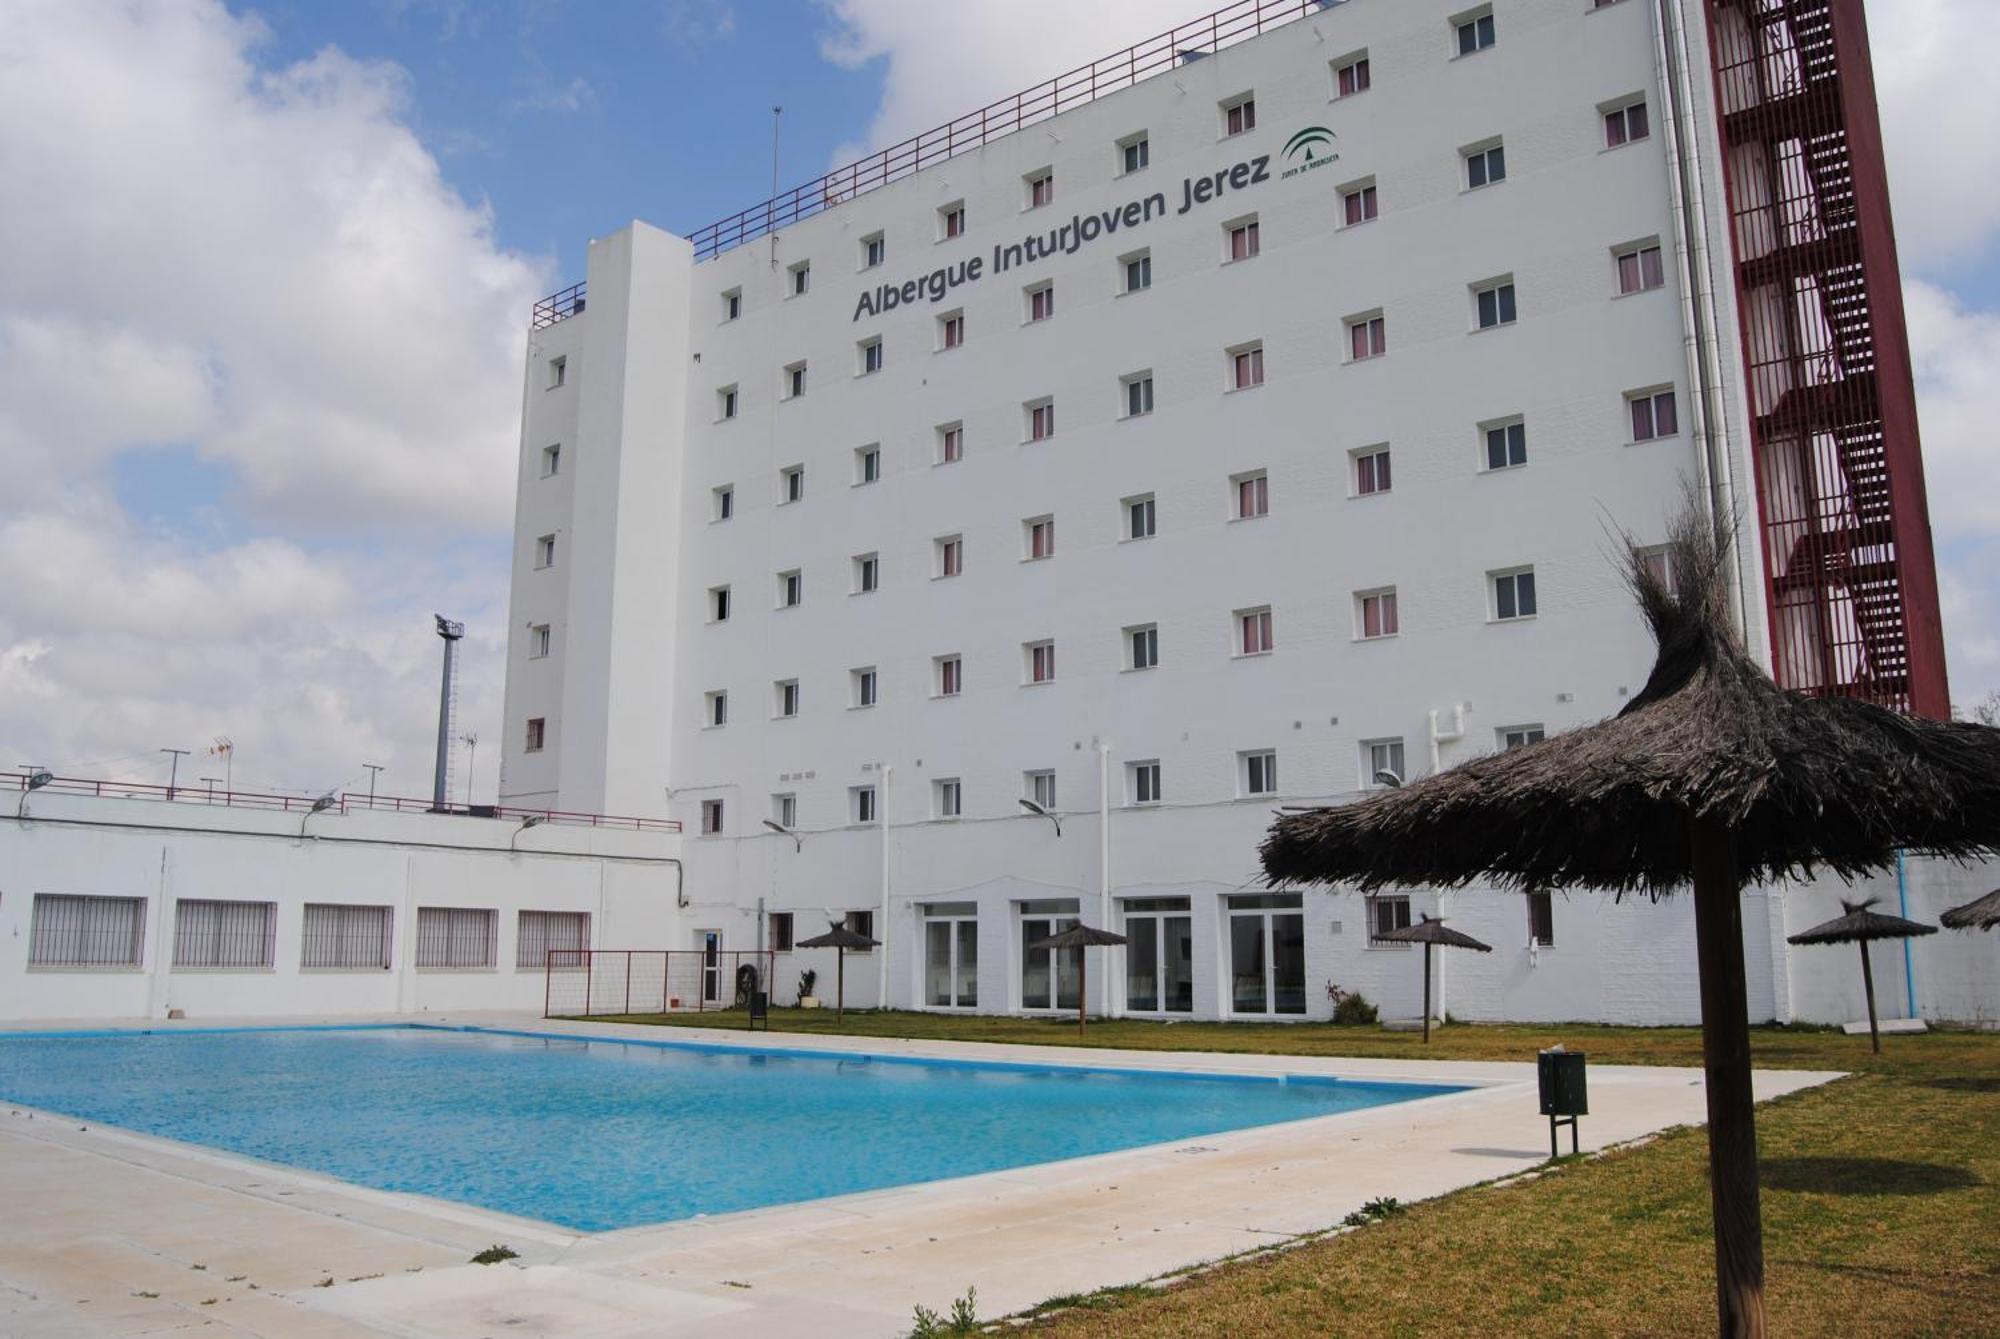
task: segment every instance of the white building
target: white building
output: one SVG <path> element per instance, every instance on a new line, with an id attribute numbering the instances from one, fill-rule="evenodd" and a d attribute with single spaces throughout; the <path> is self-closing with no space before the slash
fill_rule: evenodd
<path id="1" fill-rule="evenodd" d="M 587 281 L 537 306 L 525 382 L 501 803 L 682 819 L 690 906 L 659 947 L 783 948 L 845 914 L 889 945 L 850 971 L 850 1000 L 990 1012 L 1074 1008 L 1074 964 L 1025 947 L 1069 918 L 1111 923 L 1133 939 L 1091 982 L 1093 1008 L 1166 1017 L 1324 1017 L 1330 981 L 1415 1014 L 1416 964 L 1369 933 L 1438 906 L 1429 892 L 1373 899 L 1263 889 L 1255 849 L 1278 806 L 1320 804 L 1615 712 L 1644 679 L 1653 650 L 1609 559 L 1614 529 L 1657 535 L 1689 485 L 1744 515 L 1738 598 L 1746 642 L 1783 682 L 1939 715 L 1948 708 L 1896 258 L 1859 0 L 1243 1 L 681 239 L 640 223 L 590 246 Z M 1447 1006 L 1460 1016 L 1665 1022 L 1698 1016 L 1689 906 L 1465 891 L 1443 909 L 1497 952 L 1448 966 Z M 1783 934 L 1830 914 L 1835 890 L 1768 891 L 1747 907 L 1753 1017 L 1855 1017 L 1847 956 L 1787 952 Z M 1945 935 L 1914 948 L 1920 1011 L 1972 1018 L 2000 1008 L 1968 964 L 1979 946 Z M 1930 918 L 1975 876 L 1913 869 L 1909 914 Z M 799 966 L 832 962 L 781 953 L 779 999 Z M 1904 982 L 1884 951 L 1884 1000 Z"/>

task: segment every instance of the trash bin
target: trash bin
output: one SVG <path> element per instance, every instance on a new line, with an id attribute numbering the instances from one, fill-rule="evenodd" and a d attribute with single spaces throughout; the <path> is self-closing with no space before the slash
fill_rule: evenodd
<path id="1" fill-rule="evenodd" d="M 1540 1112 L 1550 1118 L 1551 1158 L 1558 1157 L 1557 1128 L 1566 1123 L 1572 1132 L 1572 1153 L 1579 1151 L 1577 1117 L 1587 1113 L 1586 1053 L 1556 1048 L 1538 1052 L 1538 1069 Z"/>

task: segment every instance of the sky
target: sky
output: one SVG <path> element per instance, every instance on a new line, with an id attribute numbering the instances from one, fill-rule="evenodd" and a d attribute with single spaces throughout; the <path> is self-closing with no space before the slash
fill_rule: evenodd
<path id="1" fill-rule="evenodd" d="M 774 105 L 783 186 L 1196 16 L 1206 0 L 337 0 L 0 0 L 0 676 L 0 770 L 36 763 L 64 774 L 164 781 L 177 747 L 183 783 L 302 793 L 366 787 L 373 762 L 385 794 L 428 795 L 439 667 L 432 611 L 464 620 L 461 717 L 455 797 L 491 798 L 497 776 L 509 551 L 526 316 L 533 299 L 582 278 L 586 244 L 639 218 L 682 233 L 763 200 L 772 182 Z M 2000 689 L 2000 454 L 1986 426 L 2000 367 L 2000 91 L 1984 64 L 1992 0 L 1875 0 L 1870 19 L 1915 363 L 1954 700 L 1967 708 Z"/>

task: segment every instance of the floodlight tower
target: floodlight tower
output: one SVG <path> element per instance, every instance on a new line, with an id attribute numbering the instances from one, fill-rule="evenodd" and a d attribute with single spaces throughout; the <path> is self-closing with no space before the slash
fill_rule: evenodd
<path id="1" fill-rule="evenodd" d="M 443 663 L 434 780 L 433 812 L 445 812 L 448 808 L 448 771 L 451 752 L 456 673 L 456 645 L 464 634 L 464 623 L 449 620 L 440 615 L 434 615 L 437 633 L 444 642 Z"/>

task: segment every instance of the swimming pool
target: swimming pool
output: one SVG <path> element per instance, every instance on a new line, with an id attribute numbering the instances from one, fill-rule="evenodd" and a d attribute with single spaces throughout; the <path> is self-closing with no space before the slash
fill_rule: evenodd
<path id="1" fill-rule="evenodd" d="M 928 1060 L 406 1025 L 400 1026 L 0 1035 L 0 1099 L 310 1170 L 376 1189 L 420 1193 L 593 1232 L 980 1173 L 1378 1106 L 1463 1090 L 1457 1086 L 1305 1078 L 1240 1077 Z"/>

